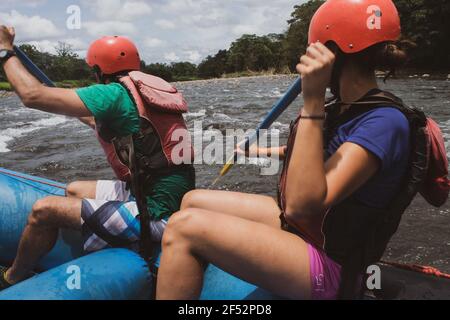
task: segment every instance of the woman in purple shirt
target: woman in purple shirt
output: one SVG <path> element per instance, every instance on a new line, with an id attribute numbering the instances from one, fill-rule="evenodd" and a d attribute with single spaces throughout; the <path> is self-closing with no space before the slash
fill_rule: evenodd
<path id="1" fill-rule="evenodd" d="M 333 93 L 341 98 L 341 112 L 378 89 L 375 73 L 376 68 L 395 68 L 406 56 L 396 43 L 400 35 L 400 23 L 397 11 L 391 0 L 328 0 L 317 12 L 311 22 L 309 46 L 297 67 L 303 81 L 304 104 L 296 129 L 291 135 L 291 143 L 287 151 L 289 160 L 283 185 L 281 209 L 275 200 L 265 196 L 216 191 L 194 191 L 185 196 L 181 212 L 175 214 L 169 222 L 163 241 L 163 252 L 158 280 L 157 299 L 194 299 L 200 297 L 204 269 L 207 263 L 212 263 L 225 271 L 285 298 L 296 299 L 336 299 L 341 285 L 341 265 L 323 250 L 324 239 L 322 225 L 330 209 L 351 197 L 367 206 L 385 209 L 400 188 L 402 179 L 407 171 L 410 146 L 408 121 L 402 112 L 388 106 L 367 112 L 340 126 L 325 147 L 323 143 L 324 108 L 326 88 L 331 85 Z M 280 228 L 280 214 L 291 229 Z M 279 154 L 285 157 L 285 148 L 270 152 Z"/>

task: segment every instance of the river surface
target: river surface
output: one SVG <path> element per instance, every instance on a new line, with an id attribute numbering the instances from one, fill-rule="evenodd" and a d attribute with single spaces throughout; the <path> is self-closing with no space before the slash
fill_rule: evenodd
<path id="1" fill-rule="evenodd" d="M 16 96 L 0 98 L 0 167 L 44 177 L 64 182 L 80 179 L 99 179 L 112 178 L 113 174 L 106 162 L 92 131 L 76 120 L 25 109 Z M 190 113 L 185 116 L 191 130 L 195 121 L 201 121 L 202 128 L 209 132 L 216 130 L 255 128 L 273 104 L 293 81 L 292 77 L 282 76 L 203 81 L 176 84 L 183 93 L 190 105 Z M 439 209 L 429 206 L 421 197 L 417 198 L 405 214 L 399 231 L 394 237 L 386 254 L 386 260 L 434 266 L 450 274 L 450 203 Z M 439 123 L 445 135 L 447 150 L 450 150 L 450 81 L 436 81 L 416 79 L 392 80 L 380 86 L 399 95 L 408 104 L 422 108 Z M 276 192 L 277 176 L 260 176 L 261 168 L 268 165 L 267 161 L 252 160 L 250 164 L 237 166 L 220 183 L 216 188 L 275 196 Z M 286 141 L 290 121 L 295 118 L 301 103 L 301 97 L 274 125 L 275 133 L 279 133 L 282 142 Z M 221 165 L 197 165 L 197 184 L 199 188 L 208 188 L 217 176 Z"/>

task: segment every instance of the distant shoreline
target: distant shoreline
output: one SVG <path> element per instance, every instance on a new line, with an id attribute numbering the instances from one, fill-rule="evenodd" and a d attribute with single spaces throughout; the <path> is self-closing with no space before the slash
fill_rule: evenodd
<path id="1" fill-rule="evenodd" d="M 254 72 L 247 72 L 239 74 L 227 74 L 219 78 L 202 79 L 198 79 L 178 81 L 173 81 L 172 84 L 191 83 L 209 82 L 239 79 L 250 79 L 263 77 L 268 78 L 293 77 L 293 78 L 298 75 L 294 73 L 288 74 L 282 73 L 278 74 L 276 73 L 260 72 L 262 73 Z M 440 81 L 450 80 L 450 74 L 444 73 L 429 72 L 429 73 L 421 71 L 403 71 L 397 73 L 393 78 L 400 79 L 412 79 L 435 80 L 442 80 Z M 57 87 L 68 88 L 77 88 L 87 86 L 94 83 L 84 80 L 69 80 L 57 83 Z M 0 98 L 9 92 L 13 92 L 8 82 L 0 82 Z M 387 74 L 384 72 L 377 72 L 377 78 L 383 78 Z"/>

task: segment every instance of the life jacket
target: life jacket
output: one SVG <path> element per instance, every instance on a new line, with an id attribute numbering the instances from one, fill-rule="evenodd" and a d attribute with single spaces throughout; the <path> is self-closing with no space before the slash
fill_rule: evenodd
<path id="1" fill-rule="evenodd" d="M 182 114 L 188 111 L 187 104 L 182 95 L 176 88 L 162 79 L 141 72 L 133 71 L 127 75 L 119 78 L 119 82 L 126 88 L 136 105 L 140 118 L 140 132 L 132 137 L 135 145 L 136 159 L 141 170 L 150 175 L 162 174 L 180 163 L 175 163 L 172 157 L 174 149 L 178 145 L 180 159 L 184 159 L 184 151 L 190 150 L 189 164 L 192 164 L 194 154 L 188 131 Z M 107 159 L 118 179 L 127 182 L 131 180 L 129 157 L 129 137 L 120 137 L 115 133 L 104 123 L 97 123 L 97 137 L 106 155 Z M 179 140 L 174 139 L 174 132 L 178 130 L 185 133 L 180 135 Z"/>
<path id="2" fill-rule="evenodd" d="M 284 218 L 286 200 L 285 193 L 287 173 L 300 117 L 291 126 L 291 132 L 288 142 L 288 150 L 279 185 L 279 204 L 282 211 L 281 220 L 284 229 L 300 234 L 305 240 L 323 248 L 327 255 L 342 266 L 340 297 L 344 299 L 354 298 L 355 286 L 358 276 L 365 272 L 366 268 L 380 260 L 391 238 L 398 228 L 403 214 L 418 192 L 421 192 L 430 203 L 436 206 L 443 205 L 448 198 L 450 184 L 448 178 L 448 164 L 442 134 L 437 125 L 420 110 L 406 106 L 402 100 L 387 92 L 379 91 L 369 93 L 340 115 L 341 103 L 335 101 L 326 107 L 327 117 L 324 127 L 324 145 L 327 146 L 340 126 L 376 108 L 392 107 L 402 112 L 408 120 L 410 127 L 410 135 L 411 151 L 408 168 L 402 182 L 398 193 L 386 208 L 375 208 L 362 203 L 352 195 L 329 209 L 322 224 L 322 232 L 324 239 L 316 239 L 306 230 L 302 230 L 297 226 L 290 226 Z"/>

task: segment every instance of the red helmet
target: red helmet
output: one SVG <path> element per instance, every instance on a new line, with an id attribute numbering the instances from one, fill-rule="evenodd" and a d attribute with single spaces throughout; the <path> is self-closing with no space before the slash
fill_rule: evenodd
<path id="1" fill-rule="evenodd" d="M 311 21 L 309 33 L 309 44 L 319 41 L 324 44 L 330 41 L 335 42 L 344 53 L 356 53 L 378 43 L 398 40 L 401 33 L 400 19 L 397 9 L 391 0 L 328 0 L 320 7 L 313 17 Z"/>
<path id="2" fill-rule="evenodd" d="M 109 75 L 124 71 L 136 71 L 140 70 L 141 62 L 138 50 L 134 43 L 129 40 L 128 38 L 120 36 L 108 36 L 97 40 L 92 43 L 88 50 L 86 61 L 89 66 L 92 67 L 98 66 L 103 74 Z"/>

